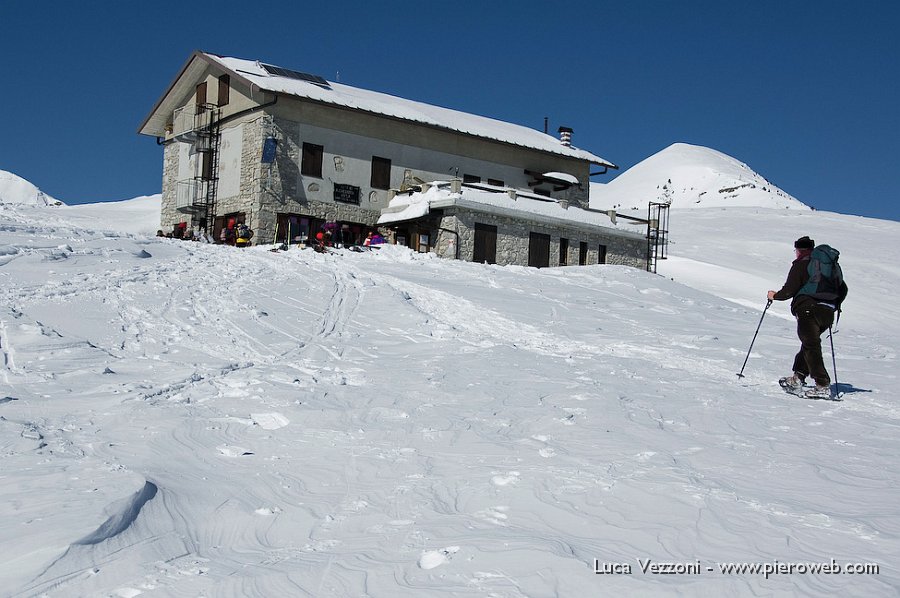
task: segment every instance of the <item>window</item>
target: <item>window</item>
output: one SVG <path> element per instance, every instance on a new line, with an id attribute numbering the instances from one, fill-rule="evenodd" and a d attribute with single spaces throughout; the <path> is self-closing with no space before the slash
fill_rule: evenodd
<path id="1" fill-rule="evenodd" d="M 218 77 L 218 96 L 217 98 L 219 107 L 227 105 L 230 99 L 230 75 L 225 75 Z"/>
<path id="2" fill-rule="evenodd" d="M 371 179 L 370 184 L 372 188 L 379 189 L 390 189 L 391 159 L 373 156 L 371 168 Z"/>
<path id="3" fill-rule="evenodd" d="M 202 156 L 201 175 L 202 179 L 208 181 L 213 178 L 212 163 L 213 162 L 211 152 L 202 152 Z"/>
<path id="4" fill-rule="evenodd" d="M 200 106 L 206 104 L 207 100 L 207 86 L 206 81 L 197 85 L 196 88 L 195 105 Z"/>
<path id="5" fill-rule="evenodd" d="M 529 247 L 528 266 L 540 268 L 549 266 L 550 244 L 550 235 L 531 232 L 529 240 Z"/>
<path id="6" fill-rule="evenodd" d="M 587 242 L 579 242 L 579 265 L 587 265 L 587 260 L 588 246 Z"/>
<path id="7" fill-rule="evenodd" d="M 475 175 L 465 174 L 464 174 L 463 178 L 463 182 L 466 183 L 480 183 L 481 181 L 481 177 Z"/>
<path id="8" fill-rule="evenodd" d="M 302 147 L 301 170 L 302 175 L 322 178 L 323 152 L 323 146 L 309 143 L 303 143 Z"/>
<path id="9" fill-rule="evenodd" d="M 497 227 L 493 225 L 475 223 L 474 230 L 474 243 L 473 262 L 481 263 L 496 264 L 497 231 Z"/>
<path id="10" fill-rule="evenodd" d="M 598 248 L 598 264 L 605 264 L 607 259 L 607 246 L 601 243 Z"/>
<path id="11" fill-rule="evenodd" d="M 489 178 L 487 182 L 488 186 L 489 185 L 500 187 L 504 187 L 506 183 L 502 180 L 494 179 Z"/>
<path id="12" fill-rule="evenodd" d="M 568 260 L 569 240 L 566 238 L 560 238 L 559 245 L 559 266 L 566 266 Z"/>

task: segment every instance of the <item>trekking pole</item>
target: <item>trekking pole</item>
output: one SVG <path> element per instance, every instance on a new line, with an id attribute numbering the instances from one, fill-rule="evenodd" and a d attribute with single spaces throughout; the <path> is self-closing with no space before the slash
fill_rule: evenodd
<path id="1" fill-rule="evenodd" d="M 832 327 L 829 327 L 829 336 L 831 347 L 832 356 L 833 364 L 834 377 L 835 391 L 835 396 L 840 397 L 838 380 L 836 368 L 836 358 L 834 348 L 833 336 Z"/>
<path id="2" fill-rule="evenodd" d="M 736 374 L 739 378 L 743 378 L 743 372 L 746 365 L 748 361 L 754 343 L 760 329 L 763 320 L 769 307 L 770 307 L 773 302 L 771 299 L 768 299 L 765 309 L 764 309 L 755 333 L 752 340 L 740 372 Z"/>

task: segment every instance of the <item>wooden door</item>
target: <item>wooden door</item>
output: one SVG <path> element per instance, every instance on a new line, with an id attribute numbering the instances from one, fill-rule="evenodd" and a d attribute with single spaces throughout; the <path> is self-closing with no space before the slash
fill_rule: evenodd
<path id="1" fill-rule="evenodd" d="M 545 234 L 531 232 L 529 240 L 529 249 L 528 266 L 540 268 L 549 266 L 550 246 L 550 236 Z"/>
<path id="2" fill-rule="evenodd" d="M 497 235 L 497 227 L 493 225 L 489 225 L 477 223 L 475 224 L 474 247 L 473 262 L 481 263 L 496 264 Z"/>

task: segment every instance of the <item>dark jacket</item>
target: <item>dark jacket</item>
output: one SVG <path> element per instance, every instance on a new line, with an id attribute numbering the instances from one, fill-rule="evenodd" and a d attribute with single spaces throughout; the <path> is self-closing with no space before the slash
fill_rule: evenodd
<path id="1" fill-rule="evenodd" d="M 783 287 L 773 296 L 773 299 L 781 301 L 783 300 L 792 299 L 791 306 L 791 310 L 792 314 L 797 315 L 798 307 L 808 302 L 817 303 L 817 300 L 807 295 L 797 295 L 809 279 L 808 267 L 810 258 L 808 254 L 794 260 Z"/>

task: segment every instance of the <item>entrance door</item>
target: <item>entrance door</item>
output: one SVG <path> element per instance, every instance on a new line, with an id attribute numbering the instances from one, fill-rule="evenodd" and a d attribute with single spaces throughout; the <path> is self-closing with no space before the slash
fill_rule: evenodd
<path id="1" fill-rule="evenodd" d="M 244 212 L 233 212 L 214 218 L 213 237 L 212 241 L 215 243 L 222 243 L 221 234 L 223 228 L 225 228 L 230 222 L 235 226 L 246 222 L 246 216 Z"/>
<path id="2" fill-rule="evenodd" d="M 496 259 L 497 231 L 497 226 L 475 223 L 474 247 L 473 262 L 481 263 L 496 264 Z"/>
<path id="3" fill-rule="evenodd" d="M 540 268 L 549 266 L 550 246 L 550 235 L 537 233 L 530 232 L 528 266 Z"/>

